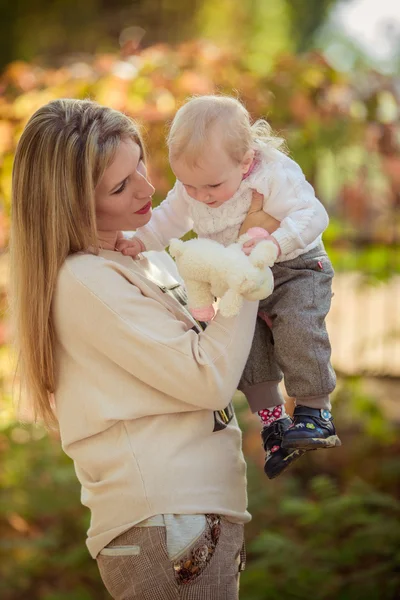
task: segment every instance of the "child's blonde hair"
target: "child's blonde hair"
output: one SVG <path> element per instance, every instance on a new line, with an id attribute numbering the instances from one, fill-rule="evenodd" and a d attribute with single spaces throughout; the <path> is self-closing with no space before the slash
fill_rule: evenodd
<path id="1" fill-rule="evenodd" d="M 170 159 L 176 159 L 184 155 L 185 162 L 190 166 L 196 166 L 200 157 L 206 152 L 210 142 L 210 134 L 215 132 L 220 135 L 227 152 L 233 161 L 240 163 L 247 151 L 255 147 L 257 141 L 261 141 L 273 148 L 284 150 L 285 141 L 274 134 L 270 125 L 263 118 L 251 123 L 250 113 L 239 100 L 233 97 L 214 95 L 207 95 L 192 98 L 183 105 L 177 112 L 172 122 L 167 139 Z"/>

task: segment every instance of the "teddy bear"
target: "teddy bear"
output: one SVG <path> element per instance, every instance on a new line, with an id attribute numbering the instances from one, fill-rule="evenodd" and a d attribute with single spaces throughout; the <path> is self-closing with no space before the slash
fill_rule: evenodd
<path id="1" fill-rule="evenodd" d="M 212 319 L 215 313 L 213 306 L 214 298 L 220 298 L 218 309 L 224 317 L 231 317 L 238 313 L 245 299 L 254 301 L 264 299 L 272 293 L 274 285 L 272 272 L 269 267 L 273 265 L 277 252 L 276 247 L 271 241 L 265 240 L 261 241 L 254 247 L 249 255 L 245 254 L 242 249 L 244 243 L 250 240 L 251 236 L 244 234 L 234 243 L 226 247 L 212 239 L 198 238 L 185 241 L 177 239 L 171 240 L 169 249 L 171 256 L 175 259 L 179 272 L 185 283 L 188 297 L 188 307 L 191 313 L 197 320 L 208 321 Z"/>

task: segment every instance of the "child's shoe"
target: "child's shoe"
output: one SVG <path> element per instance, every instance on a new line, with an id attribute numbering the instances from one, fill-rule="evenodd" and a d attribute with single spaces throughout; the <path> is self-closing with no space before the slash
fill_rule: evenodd
<path id="1" fill-rule="evenodd" d="M 325 409 L 315 409 L 304 406 L 297 406 L 294 411 L 293 418 L 293 424 L 284 432 L 282 442 L 282 448 L 286 450 L 295 449 L 310 450 L 320 448 L 329 448 L 341 445 L 341 441 L 337 435 L 330 411 Z"/>
<path id="2" fill-rule="evenodd" d="M 272 479 L 276 477 L 281 473 L 293 462 L 306 452 L 299 449 L 283 449 L 281 445 L 284 432 L 288 430 L 292 423 L 291 417 L 287 417 L 276 420 L 270 425 L 264 427 L 261 433 L 264 448 L 266 455 L 264 470 L 268 478 Z"/>

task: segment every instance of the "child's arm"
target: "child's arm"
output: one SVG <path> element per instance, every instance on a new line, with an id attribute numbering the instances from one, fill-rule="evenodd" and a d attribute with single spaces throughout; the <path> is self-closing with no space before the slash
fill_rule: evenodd
<path id="1" fill-rule="evenodd" d="M 280 221 L 280 227 L 271 234 L 279 245 L 282 254 L 288 254 L 296 250 L 305 248 L 322 234 L 328 225 L 329 219 L 327 212 L 321 203 L 316 197 L 313 187 L 307 182 L 301 169 L 294 161 L 285 157 L 285 163 L 278 162 L 269 181 L 269 190 L 259 190 L 264 196 L 264 211 Z"/>
<path id="2" fill-rule="evenodd" d="M 142 227 L 137 229 L 135 233 L 128 237 L 126 233 L 123 240 L 117 240 L 117 249 L 126 255 L 134 256 L 141 252 L 148 250 L 154 250 L 159 251 L 163 250 L 168 246 L 171 239 L 175 237 L 179 238 L 192 229 L 194 223 L 189 215 L 188 205 L 185 200 L 179 183 L 177 182 L 174 187 L 168 194 L 166 198 L 153 212 L 149 223 Z"/>

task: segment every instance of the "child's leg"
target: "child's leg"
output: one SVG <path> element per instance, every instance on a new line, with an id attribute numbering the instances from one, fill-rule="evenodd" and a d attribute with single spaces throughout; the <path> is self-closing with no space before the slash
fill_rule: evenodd
<path id="1" fill-rule="evenodd" d="M 304 453 L 300 450 L 286 450 L 281 447 L 283 435 L 292 424 L 291 418 L 285 414 L 284 399 L 279 388 L 279 383 L 282 378 L 282 374 L 275 360 L 272 334 L 270 329 L 263 319 L 258 317 L 251 351 L 238 388 L 245 394 L 251 409 L 253 413 L 257 412 L 263 424 L 261 435 L 266 455 L 264 470 L 267 476 L 271 479 L 279 475 L 295 460 Z M 261 311 L 264 304 L 260 303 Z"/>
<path id="2" fill-rule="evenodd" d="M 274 269 L 275 288 L 273 294 L 266 300 L 267 310 L 273 322 L 273 334 L 275 345 L 275 357 L 284 374 L 286 388 L 289 395 L 296 398 L 296 407 L 294 415 L 294 426 L 285 434 L 284 447 L 300 447 L 304 449 L 321 446 L 326 447 L 341 444 L 335 432 L 330 412 L 331 406 L 329 396 L 336 384 L 336 377 L 330 362 L 331 348 L 325 324 L 325 319 L 331 304 L 331 285 L 333 270 L 323 247 L 319 246 L 308 253 L 293 260 L 275 264 Z"/>
<path id="3" fill-rule="evenodd" d="M 268 411 L 273 412 L 275 408 L 279 408 L 284 411 L 284 405 L 285 401 L 279 388 L 279 384 L 283 377 L 274 355 L 274 344 L 271 330 L 265 322 L 259 317 L 257 320 L 255 332 L 250 353 L 238 387 L 244 394 L 253 413 L 263 414 Z M 263 300 L 260 304 L 260 311 L 263 310 Z"/>

